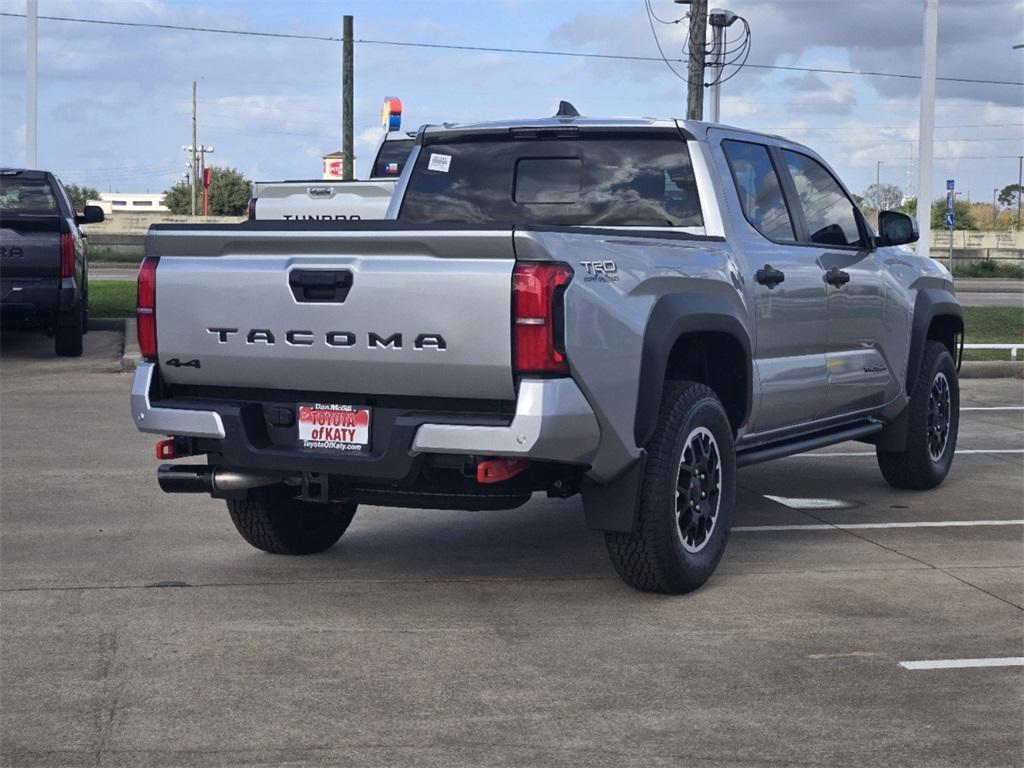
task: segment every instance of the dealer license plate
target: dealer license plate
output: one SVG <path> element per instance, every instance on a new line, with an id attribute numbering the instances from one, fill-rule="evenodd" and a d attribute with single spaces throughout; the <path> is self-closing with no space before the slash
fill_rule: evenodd
<path id="1" fill-rule="evenodd" d="M 334 404 L 312 403 L 298 405 L 298 439 L 301 446 L 306 449 L 336 453 L 357 453 L 369 450 L 370 408 Z"/>

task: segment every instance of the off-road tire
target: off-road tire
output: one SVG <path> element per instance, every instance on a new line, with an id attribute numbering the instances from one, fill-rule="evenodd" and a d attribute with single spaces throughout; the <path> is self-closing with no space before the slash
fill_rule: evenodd
<path id="1" fill-rule="evenodd" d="M 907 440 L 905 449 L 899 452 L 876 450 L 877 460 L 883 476 L 890 485 L 899 489 L 928 490 L 941 484 L 949 472 L 955 453 L 959 420 L 959 389 L 956 368 L 951 354 L 943 343 L 936 341 L 927 341 L 920 372 L 907 406 Z M 929 441 L 934 439 L 935 424 L 930 412 L 933 387 L 939 386 L 939 376 L 944 378 L 949 397 L 948 426 L 944 444 L 937 458 L 932 457 Z"/>
<path id="2" fill-rule="evenodd" d="M 55 321 L 54 336 L 55 355 L 63 357 L 80 357 L 83 352 L 83 337 L 85 329 L 85 311 L 83 302 L 77 302 L 67 311 L 58 313 Z"/>
<path id="3" fill-rule="evenodd" d="M 274 485 L 250 490 L 246 498 L 241 500 L 228 499 L 227 506 L 233 523 L 240 534 L 253 547 L 273 554 L 302 555 L 324 551 L 334 545 L 347 529 L 356 511 L 356 504 L 320 504 L 303 502 L 296 498 L 297 489 L 284 485 Z"/>
<path id="4" fill-rule="evenodd" d="M 605 532 L 606 545 L 615 570 L 624 582 L 638 590 L 671 594 L 687 593 L 703 585 L 715 570 L 727 543 L 735 499 L 735 456 L 732 429 L 719 399 L 709 387 L 695 382 L 670 382 L 666 386 L 654 435 L 648 445 L 635 531 L 631 533 Z M 717 450 L 720 479 L 717 492 L 717 516 L 699 551 L 694 552 L 686 550 L 677 511 L 679 482 L 682 477 L 681 464 L 688 441 L 701 428 L 711 435 Z"/>

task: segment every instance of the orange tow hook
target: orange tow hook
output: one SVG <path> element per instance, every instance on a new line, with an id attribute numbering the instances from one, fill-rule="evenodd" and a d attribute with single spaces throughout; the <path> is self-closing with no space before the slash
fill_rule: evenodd
<path id="1" fill-rule="evenodd" d="M 519 474 L 527 468 L 528 462 L 523 459 L 506 459 L 482 460 L 477 466 L 477 482 L 483 484 L 491 484 L 505 481 Z"/>
<path id="2" fill-rule="evenodd" d="M 174 459 L 179 457 L 175 449 L 175 443 L 174 438 L 161 439 L 156 443 L 155 452 L 156 458 L 160 460 L 165 460 Z"/>

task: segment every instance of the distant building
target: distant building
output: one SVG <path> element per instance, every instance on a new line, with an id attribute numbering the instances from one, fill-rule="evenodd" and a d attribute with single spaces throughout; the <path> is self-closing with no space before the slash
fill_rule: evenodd
<path id="1" fill-rule="evenodd" d="M 164 193 L 100 193 L 99 200 L 88 200 L 87 204 L 100 206 L 107 215 L 122 212 L 169 212 L 169 208 L 162 204 Z"/>
<path id="2" fill-rule="evenodd" d="M 322 156 L 323 164 L 323 169 L 322 178 L 325 180 L 335 180 L 343 178 L 343 166 L 345 155 L 343 151 L 337 151 Z"/>

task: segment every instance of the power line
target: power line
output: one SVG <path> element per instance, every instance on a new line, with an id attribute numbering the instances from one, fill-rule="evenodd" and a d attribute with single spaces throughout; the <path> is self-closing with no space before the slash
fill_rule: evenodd
<path id="1" fill-rule="evenodd" d="M 628 61 L 651 62 L 673 61 L 677 63 L 685 63 L 685 59 L 664 59 L 660 57 L 518 48 L 507 48 L 369 39 L 355 39 L 356 43 L 368 45 L 518 54 Z M 341 37 L 306 35 L 153 23 L 133 22 L 39 15 L 40 20 L 70 22 L 140 28 L 146 28 L 258 37 L 317 41 L 322 42 L 341 42 Z M 920 80 L 920 75 L 871 71 L 758 64 L 748 63 L 747 67 L 759 69 L 892 78 Z M 938 81 L 991 85 L 1024 86 L 1024 81 L 1014 81 L 948 77 L 936 77 Z M 25 18 L 25 13 L 0 12 L 0 16 Z"/>

